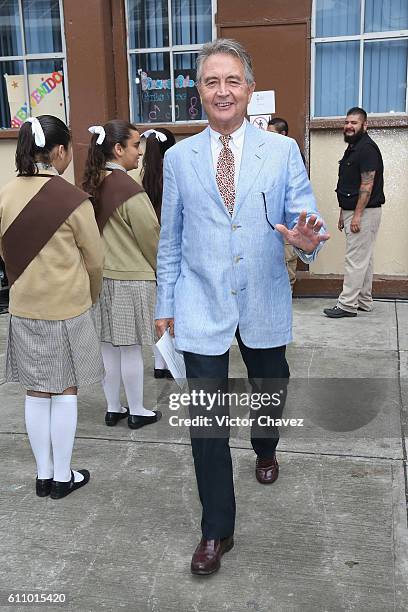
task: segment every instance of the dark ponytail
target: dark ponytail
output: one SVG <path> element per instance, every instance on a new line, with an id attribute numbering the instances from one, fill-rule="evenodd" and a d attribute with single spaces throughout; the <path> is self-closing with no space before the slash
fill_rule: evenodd
<path id="1" fill-rule="evenodd" d="M 102 144 L 96 144 L 99 134 L 93 134 L 90 143 L 83 178 L 82 187 L 86 192 L 95 197 L 104 178 L 106 162 L 110 161 L 114 159 L 114 146 L 119 143 L 122 147 L 126 147 L 128 141 L 131 136 L 131 131 L 137 131 L 137 127 L 125 120 L 111 120 L 104 125 L 105 134 L 105 138 Z"/>
<path id="2" fill-rule="evenodd" d="M 157 139 L 155 134 L 151 134 L 146 140 L 146 146 L 143 158 L 142 181 L 143 186 L 151 201 L 155 210 L 159 223 L 161 219 L 162 193 L 163 191 L 163 159 L 166 151 L 176 143 L 175 138 L 172 132 L 164 128 L 158 128 L 157 131 L 166 135 L 167 140 L 163 142 Z"/>
<path id="3" fill-rule="evenodd" d="M 42 115 L 37 117 L 43 130 L 45 138 L 45 147 L 38 147 L 35 143 L 35 139 L 32 130 L 32 123 L 26 122 L 20 127 L 15 158 L 16 168 L 19 175 L 33 176 L 38 173 L 36 162 L 40 162 L 46 164 L 51 164 L 50 153 L 55 146 L 62 145 L 67 150 L 71 140 L 71 136 L 68 128 L 63 121 L 56 117 L 51 115 Z"/>

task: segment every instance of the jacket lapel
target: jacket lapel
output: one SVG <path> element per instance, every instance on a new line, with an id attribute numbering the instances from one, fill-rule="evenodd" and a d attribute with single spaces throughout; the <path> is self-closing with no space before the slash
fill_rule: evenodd
<path id="1" fill-rule="evenodd" d="M 223 211 L 230 217 L 220 194 L 216 181 L 211 152 L 210 133 L 208 128 L 202 131 L 197 139 L 196 138 L 192 148 L 192 157 L 191 161 L 197 176 L 201 184 L 212 200 L 222 207 Z"/>
<path id="2" fill-rule="evenodd" d="M 259 173 L 265 161 L 265 136 L 263 130 L 253 127 L 250 123 L 246 127 L 243 149 L 241 160 L 240 171 L 235 201 L 233 217 L 236 215 L 240 207 L 245 200 Z"/>

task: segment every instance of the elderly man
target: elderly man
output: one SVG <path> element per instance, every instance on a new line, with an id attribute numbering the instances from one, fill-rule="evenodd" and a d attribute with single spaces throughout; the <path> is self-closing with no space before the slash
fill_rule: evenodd
<path id="1" fill-rule="evenodd" d="M 156 325 L 159 336 L 167 329 L 174 334 L 177 349 L 183 351 L 189 383 L 197 388 L 214 379 L 219 389 L 228 377 L 229 350 L 235 335 L 251 380 L 289 379 L 289 371 L 285 356 L 286 344 L 291 341 L 291 293 L 284 257 L 284 240 L 290 241 L 305 262 L 312 261 L 322 243 L 329 238 L 318 218 L 314 199 L 297 144 L 291 139 L 255 128 L 245 120 L 246 110 L 255 86 L 250 56 L 240 44 L 232 40 L 220 39 L 203 46 L 197 61 L 197 84 L 210 126 L 202 132 L 180 142 L 170 149 L 165 155 L 162 224 L 158 258 L 158 295 L 156 311 Z M 194 574 L 205 575 L 219 570 L 221 556 L 232 548 L 235 517 L 235 504 L 231 456 L 228 435 L 211 436 L 204 433 L 191 439 L 199 495 L 202 506 L 202 538 L 193 555 L 190 569 Z M 275 454 L 278 435 L 251 435 L 251 442 L 257 456 L 255 472 L 259 483 L 270 484 L 278 477 L 278 465 Z M 209 415 L 204 405 L 201 412 Z"/>

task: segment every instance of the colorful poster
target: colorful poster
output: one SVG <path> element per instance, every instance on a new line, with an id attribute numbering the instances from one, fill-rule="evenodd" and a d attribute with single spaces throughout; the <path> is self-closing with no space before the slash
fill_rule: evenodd
<path id="1" fill-rule="evenodd" d="M 142 71 L 140 80 L 139 91 L 141 103 L 141 111 L 142 121 L 147 123 L 154 122 L 156 123 L 172 121 L 171 105 L 171 80 L 165 71 L 150 71 L 149 73 Z M 179 70 L 174 82 L 175 92 L 175 117 L 176 121 L 191 121 L 203 119 L 200 97 L 197 90 L 195 80 L 195 70 Z"/>
<path id="2" fill-rule="evenodd" d="M 10 114 L 12 118 L 10 127 L 18 129 L 29 116 L 36 116 L 44 114 L 51 114 L 66 122 L 64 98 L 63 77 L 62 72 L 54 71 L 56 72 L 45 74 L 29 74 L 29 97 L 30 110 L 25 99 L 24 75 L 3 75 L 6 81 L 8 100 L 10 110 Z"/>

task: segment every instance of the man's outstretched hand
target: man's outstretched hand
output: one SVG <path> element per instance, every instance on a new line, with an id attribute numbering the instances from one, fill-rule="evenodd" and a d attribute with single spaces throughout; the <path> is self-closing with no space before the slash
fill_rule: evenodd
<path id="1" fill-rule="evenodd" d="M 163 319 L 157 319 L 155 322 L 156 332 L 158 337 L 161 338 L 167 329 L 168 329 L 171 336 L 174 337 L 174 319 L 172 318 L 167 318 Z"/>
<path id="2" fill-rule="evenodd" d="M 323 221 L 317 219 L 317 215 L 311 215 L 307 221 L 307 211 L 302 211 L 299 216 L 297 223 L 294 228 L 290 230 L 282 224 L 276 224 L 275 229 L 281 233 L 286 242 L 300 249 L 306 253 L 312 253 L 321 242 L 327 241 L 331 236 L 327 233 L 319 234 L 320 230 L 323 225 Z"/>

